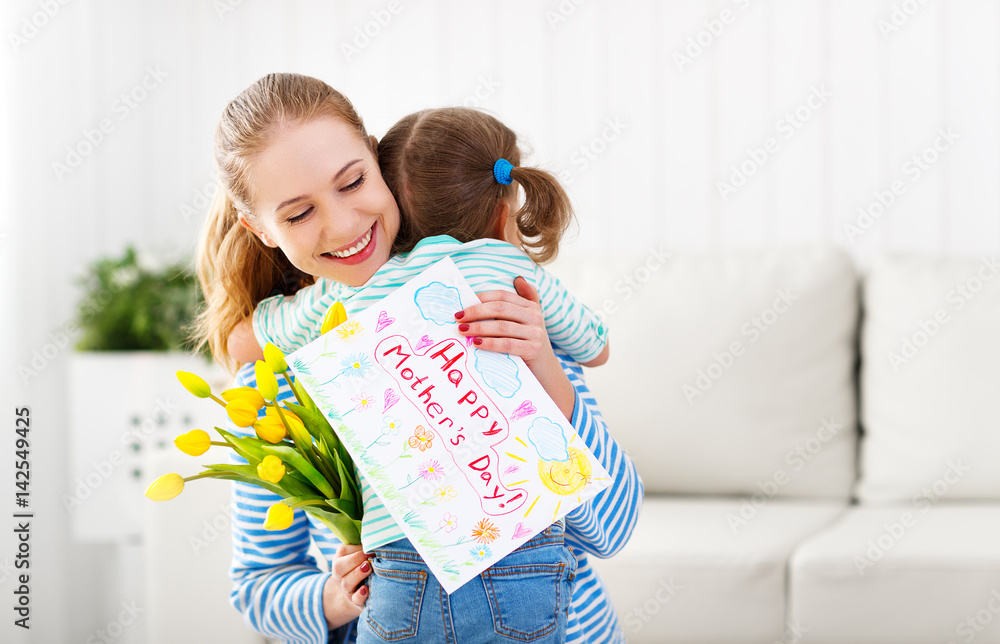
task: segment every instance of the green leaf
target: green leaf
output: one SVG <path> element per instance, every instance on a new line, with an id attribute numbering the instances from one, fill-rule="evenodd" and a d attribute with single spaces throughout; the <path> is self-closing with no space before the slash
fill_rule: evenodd
<path id="1" fill-rule="evenodd" d="M 256 466 L 239 464 L 210 464 L 202 466 L 214 471 L 226 472 L 240 475 L 245 481 L 256 485 L 265 486 L 272 491 L 284 497 L 291 495 L 302 496 L 319 496 L 315 488 L 292 477 L 287 473 L 277 484 L 260 479 L 256 471 Z"/>
<path id="2" fill-rule="evenodd" d="M 262 445 L 265 454 L 272 454 L 278 457 L 302 474 L 327 498 L 332 498 L 336 496 L 328 481 L 298 451 L 291 447 L 282 445 Z"/>
<path id="3" fill-rule="evenodd" d="M 306 512 L 316 517 L 326 525 L 343 543 L 351 545 L 360 545 L 361 522 L 350 518 L 338 512 L 331 510 L 325 510 L 317 506 L 304 506 L 302 509 Z"/>
<path id="4" fill-rule="evenodd" d="M 236 452 L 254 466 L 262 460 L 265 454 L 261 448 L 260 439 L 253 439 L 236 435 L 218 427 L 215 427 L 216 431 L 222 436 L 227 443 L 233 447 Z"/>

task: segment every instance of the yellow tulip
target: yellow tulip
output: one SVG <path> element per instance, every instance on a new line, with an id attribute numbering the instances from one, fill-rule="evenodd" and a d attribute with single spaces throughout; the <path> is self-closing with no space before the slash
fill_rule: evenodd
<path id="1" fill-rule="evenodd" d="M 237 399 L 230 402 L 226 405 L 226 412 L 232 422 L 239 427 L 250 427 L 257 419 L 257 409 L 248 401 L 241 399 Z"/>
<path id="2" fill-rule="evenodd" d="M 206 398 L 211 396 L 211 388 L 205 380 L 193 373 L 182 371 L 177 371 L 176 374 L 179 381 L 189 392 L 199 398 Z"/>
<path id="3" fill-rule="evenodd" d="M 164 501 L 172 499 L 181 493 L 184 488 L 184 480 L 179 474 L 171 473 L 162 476 L 148 486 L 145 492 L 145 496 L 155 501 Z"/>
<path id="4" fill-rule="evenodd" d="M 238 387 L 227 390 L 221 393 L 222 398 L 228 402 L 239 399 L 245 400 L 249 402 L 258 410 L 264 406 L 265 402 L 263 396 L 255 389 L 251 387 Z"/>
<path id="5" fill-rule="evenodd" d="M 200 429 L 194 429 L 175 438 L 174 443 L 183 453 L 193 456 L 199 456 L 205 453 L 209 448 L 211 444 L 210 436 L 204 431 Z"/>
<path id="6" fill-rule="evenodd" d="M 271 505 L 265 517 L 264 530 L 274 531 L 287 529 L 292 524 L 294 512 L 292 508 L 283 502 L 279 502 Z"/>
<path id="7" fill-rule="evenodd" d="M 285 356 L 281 350 L 272 343 L 267 343 L 263 349 L 264 359 L 267 364 L 275 374 L 284 373 L 288 368 Z"/>
<path id="8" fill-rule="evenodd" d="M 280 417 L 275 407 L 268 407 L 266 411 L 266 415 L 275 418 L 280 424 L 282 415 L 287 424 L 289 433 L 291 434 L 296 443 L 307 444 L 311 444 L 311 437 L 302 420 L 293 412 L 283 407 Z"/>
<path id="9" fill-rule="evenodd" d="M 284 475 L 286 470 L 284 463 L 276 455 L 266 455 L 262 461 L 257 466 L 257 472 L 261 479 L 274 483 L 278 483 Z"/>
<path id="10" fill-rule="evenodd" d="M 255 372 L 257 383 L 257 387 L 261 394 L 265 399 L 273 401 L 277 399 L 278 393 L 278 383 L 273 371 L 268 366 L 264 361 L 258 360 L 255 364 Z"/>
<path id="11" fill-rule="evenodd" d="M 277 416 L 268 415 L 260 418 L 254 423 L 254 427 L 258 436 L 262 439 L 271 443 L 276 444 L 282 441 L 285 437 L 287 432 L 285 426 Z"/>
<path id="12" fill-rule="evenodd" d="M 342 323 L 347 320 L 346 312 L 342 303 L 338 300 L 330 307 L 325 316 L 321 325 L 321 335 L 338 326 Z"/>

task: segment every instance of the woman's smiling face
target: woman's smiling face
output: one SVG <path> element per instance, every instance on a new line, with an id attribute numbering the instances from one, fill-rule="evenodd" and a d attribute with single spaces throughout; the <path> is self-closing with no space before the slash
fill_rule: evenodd
<path id="1" fill-rule="evenodd" d="M 399 229 L 400 215 L 396 201 L 383 180 L 373 151 L 352 126 L 335 117 L 319 117 L 308 121 L 284 122 L 273 135 L 267 147 L 253 159 L 250 171 L 254 213 L 251 219 L 240 218 L 267 246 L 280 248 L 295 267 L 310 275 L 326 278 L 352 286 L 361 286 L 388 260 L 391 246 Z"/>

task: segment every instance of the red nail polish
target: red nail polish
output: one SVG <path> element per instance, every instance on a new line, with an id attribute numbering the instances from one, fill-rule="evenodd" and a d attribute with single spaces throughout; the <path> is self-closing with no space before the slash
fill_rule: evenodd
<path id="1" fill-rule="evenodd" d="M 473 341 L 474 344 L 477 345 L 477 346 L 482 344 L 482 339 L 480 338 L 475 338 Z"/>
<path id="2" fill-rule="evenodd" d="M 470 328 L 468 324 L 460 324 L 459 327 L 459 331 L 462 332 L 467 332 Z"/>
<path id="3" fill-rule="evenodd" d="M 366 586 L 362 586 L 360 589 L 360 593 L 363 595 L 367 594 L 367 588 Z"/>
<path id="4" fill-rule="evenodd" d="M 464 317 L 465 313 L 464 311 L 460 311 L 454 314 L 456 319 L 461 319 Z"/>
<path id="5" fill-rule="evenodd" d="M 361 567 L 360 570 L 363 572 L 367 573 L 371 568 L 369 562 L 366 561 Z"/>

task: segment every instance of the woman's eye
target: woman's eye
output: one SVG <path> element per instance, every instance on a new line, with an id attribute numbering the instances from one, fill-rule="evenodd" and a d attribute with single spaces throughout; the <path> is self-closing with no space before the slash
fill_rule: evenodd
<path id="1" fill-rule="evenodd" d="M 294 224 L 299 222 L 303 220 L 312 212 L 313 208 L 311 207 L 307 209 L 307 210 L 300 214 L 292 217 L 286 220 L 287 223 Z"/>
<path id="2" fill-rule="evenodd" d="M 355 190 L 361 187 L 364 182 L 366 178 L 366 174 L 362 173 L 355 181 L 345 187 L 343 191 L 350 191 Z"/>

